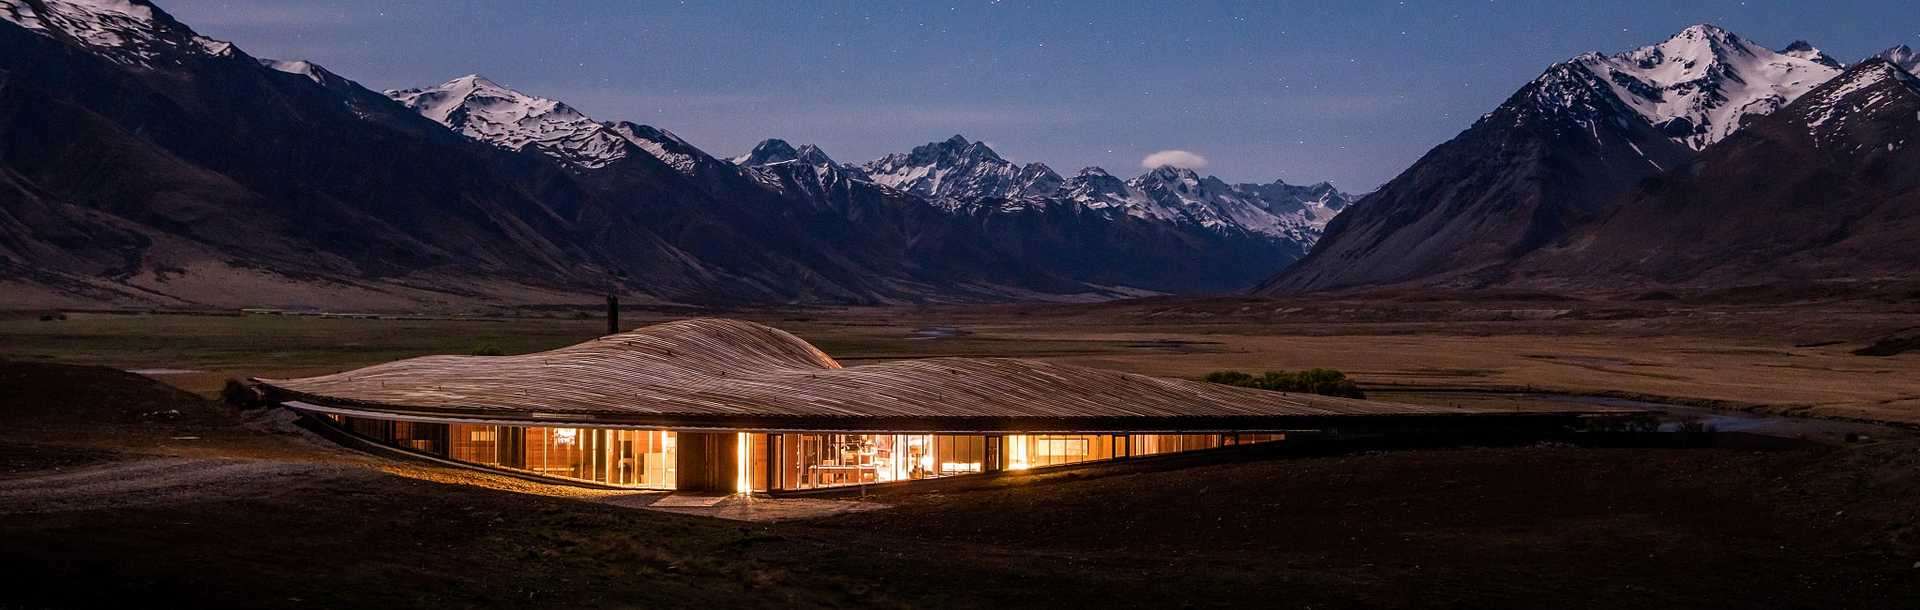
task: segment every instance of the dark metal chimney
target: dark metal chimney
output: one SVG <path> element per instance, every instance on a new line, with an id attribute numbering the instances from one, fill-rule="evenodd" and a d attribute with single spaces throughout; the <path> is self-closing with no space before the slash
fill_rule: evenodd
<path id="1" fill-rule="evenodd" d="M 620 332 L 619 321 L 619 306 L 617 296 L 609 295 L 606 300 L 606 312 L 607 330 L 606 334 L 611 335 Z"/>

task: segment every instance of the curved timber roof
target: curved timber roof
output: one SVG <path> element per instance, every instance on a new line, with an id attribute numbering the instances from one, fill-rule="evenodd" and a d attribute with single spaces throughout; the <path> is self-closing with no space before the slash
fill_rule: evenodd
<path id="1" fill-rule="evenodd" d="M 324 376 L 260 382 L 281 394 L 321 404 L 398 413 L 510 419 L 579 419 L 639 425 L 701 424 L 809 428 L 878 429 L 893 424 L 929 429 L 1018 429 L 1036 422 L 1084 425 L 1095 422 L 1131 429 L 1151 421 L 1157 429 L 1179 422 L 1244 423 L 1302 418 L 1472 414 L 1465 410 L 1266 391 L 1014 358 L 932 358 L 844 367 L 819 349 L 788 332 L 745 321 L 708 318 L 662 323 L 550 351 L 516 356 L 426 356 Z"/>

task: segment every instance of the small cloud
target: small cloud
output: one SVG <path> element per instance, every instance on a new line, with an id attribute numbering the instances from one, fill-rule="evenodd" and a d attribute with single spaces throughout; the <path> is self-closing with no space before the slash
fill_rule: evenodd
<path id="1" fill-rule="evenodd" d="M 1164 166 L 1171 166 L 1182 169 L 1197 170 L 1205 168 L 1208 164 L 1208 160 L 1204 156 L 1185 150 L 1170 149 L 1160 151 L 1147 155 L 1142 159 L 1141 164 L 1145 169 L 1152 169 Z"/>

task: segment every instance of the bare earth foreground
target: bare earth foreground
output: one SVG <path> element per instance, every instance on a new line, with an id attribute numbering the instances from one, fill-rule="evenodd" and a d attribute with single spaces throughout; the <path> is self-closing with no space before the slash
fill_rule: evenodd
<path id="1" fill-rule="evenodd" d="M 1592 449 L 1558 445 L 1234 458 L 1182 469 L 1100 469 L 1003 481 L 980 489 L 887 493 L 863 501 L 890 507 L 795 520 L 748 522 L 634 509 L 635 499 L 361 455 L 311 437 L 273 412 L 236 412 L 154 378 L 210 394 L 225 375 L 315 373 L 424 353 L 465 353 L 485 344 L 511 353 L 564 345 L 596 334 L 599 321 L 557 318 L 493 321 L 84 314 L 46 323 L 25 315 L 1 323 L 0 406 L 0 549 L 0 608 L 98 606 L 308 607 L 769 605 L 966 607 L 1123 605 L 1357 607 L 1910 607 L 1920 596 L 1920 443 L 1908 429 L 1873 426 L 1861 442 L 1811 442 L 1780 449 Z M 737 314 L 791 329 L 846 361 L 956 354 L 1031 356 L 1163 374 L 1333 366 L 1351 371 L 1383 398 L 1503 404 L 1526 398 L 1499 392 L 1527 388 L 1677 398 L 1716 406 L 1833 417 L 1920 421 L 1920 353 L 1862 357 L 1850 353 L 1916 323 L 1891 305 L 1820 311 L 1565 303 L 1419 304 L 1149 301 L 1115 306 Z M 59 360 L 114 368 L 19 362 Z M 141 377 L 112 369 L 163 369 Z"/>

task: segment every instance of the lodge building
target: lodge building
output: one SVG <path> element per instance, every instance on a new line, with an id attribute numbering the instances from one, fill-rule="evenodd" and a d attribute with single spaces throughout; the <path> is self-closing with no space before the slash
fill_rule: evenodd
<path id="1" fill-rule="evenodd" d="M 646 489 L 780 493 L 1034 469 L 1278 441 L 1291 434 L 1458 426 L 1568 416 L 1478 411 L 1267 391 L 1011 358 L 933 358 L 844 367 L 820 350 L 785 331 L 745 321 L 707 318 L 658 324 L 554 350 L 517 356 L 427 356 L 318 377 L 256 380 L 282 405 L 358 439 L 462 464 L 596 485 Z"/>

